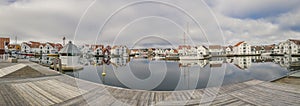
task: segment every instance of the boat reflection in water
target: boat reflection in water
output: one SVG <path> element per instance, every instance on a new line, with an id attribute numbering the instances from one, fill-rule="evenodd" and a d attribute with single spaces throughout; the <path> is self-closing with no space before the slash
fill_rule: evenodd
<path id="1" fill-rule="evenodd" d="M 147 90 L 162 91 L 184 90 L 205 88 L 214 86 L 231 84 L 253 80 L 271 81 L 286 75 L 291 71 L 297 70 L 298 67 L 291 67 L 291 64 L 295 62 L 299 62 L 300 58 L 298 57 L 256 57 L 232 57 L 212 58 L 208 60 L 185 60 L 175 61 L 155 60 L 144 58 L 130 58 L 126 57 L 114 58 L 98 58 L 82 59 L 81 63 L 86 65 L 82 71 L 66 72 L 66 74 L 82 79 L 86 80 L 111 86 L 123 87 L 123 88 Z"/>

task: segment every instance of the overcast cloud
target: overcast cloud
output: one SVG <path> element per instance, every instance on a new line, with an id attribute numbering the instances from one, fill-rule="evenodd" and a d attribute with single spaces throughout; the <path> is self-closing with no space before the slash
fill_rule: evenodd
<path id="1" fill-rule="evenodd" d="M 289 38 L 294 39 L 300 39 L 300 1 L 298 0 L 210 0 L 158 0 L 154 1 L 130 0 L 36 0 L 0 0 L 0 36 L 7 36 L 13 38 L 17 35 L 20 42 L 24 41 L 61 42 L 62 37 L 66 36 L 68 40 L 73 40 L 78 44 L 124 44 L 130 47 L 171 47 L 183 44 L 183 34 L 186 30 L 187 23 L 189 23 L 189 33 L 186 37 L 187 44 L 193 44 L 197 45 L 202 44 L 222 44 L 231 45 L 244 40 L 252 44 L 270 44 L 285 40 Z M 115 11 L 116 14 L 109 18 Z M 78 31 L 75 30 L 78 25 Z M 88 8 L 87 13 L 84 12 Z M 116 12 L 119 8 L 120 12 Z"/>

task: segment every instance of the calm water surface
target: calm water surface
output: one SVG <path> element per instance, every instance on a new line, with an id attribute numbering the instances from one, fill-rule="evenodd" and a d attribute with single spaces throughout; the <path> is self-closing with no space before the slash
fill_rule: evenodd
<path id="1" fill-rule="evenodd" d="M 164 91 L 199 89 L 209 87 L 231 84 L 253 80 L 271 81 L 286 75 L 293 69 L 289 66 L 292 62 L 299 61 L 299 58 L 283 57 L 235 57 L 231 58 L 212 58 L 209 60 L 181 61 L 170 61 L 133 58 L 113 58 L 109 60 L 102 61 L 102 58 L 83 59 L 81 63 L 85 65 L 83 70 L 71 72 L 64 72 L 68 75 L 82 79 L 94 82 L 111 86 L 115 86 L 124 88 L 145 90 Z M 105 76 L 102 74 L 105 73 Z"/>

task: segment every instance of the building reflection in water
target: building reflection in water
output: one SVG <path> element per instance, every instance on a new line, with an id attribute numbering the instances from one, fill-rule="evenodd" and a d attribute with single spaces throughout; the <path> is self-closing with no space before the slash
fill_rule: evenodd
<path id="1" fill-rule="evenodd" d="M 229 63 L 234 65 L 238 68 L 242 70 L 247 70 L 254 63 L 260 63 L 271 62 L 279 65 L 283 68 L 285 68 L 289 69 L 291 64 L 300 61 L 300 57 L 286 57 L 282 56 L 278 57 L 265 56 L 267 57 L 255 56 L 246 56 L 244 57 L 220 57 L 212 58 L 208 60 L 184 60 L 174 61 L 179 63 L 178 67 L 187 67 L 200 66 L 201 68 L 205 67 L 209 64 L 209 67 L 220 67 L 225 63 Z M 95 58 L 85 59 L 81 59 L 81 64 L 83 64 L 87 66 L 90 65 L 100 66 L 104 64 L 113 66 L 116 68 L 121 67 L 125 67 L 130 61 L 130 57 L 107 58 L 99 57 L 93 57 Z M 44 57 L 43 58 L 43 62 L 47 63 L 51 63 L 52 58 Z M 41 59 L 37 58 L 29 58 L 34 61 L 38 61 Z M 156 60 L 148 59 L 150 61 L 158 61 Z M 158 60 L 161 61 L 163 60 Z"/>
<path id="2" fill-rule="evenodd" d="M 66 74 L 79 78 L 107 85 L 126 88 L 150 90 L 182 90 L 198 88 L 202 88 L 229 84 L 242 82 L 254 79 L 259 80 L 268 81 L 273 80 L 287 74 L 287 73 L 295 68 L 290 65 L 300 61 L 300 57 L 268 57 L 254 56 L 250 57 L 244 56 L 246 57 L 215 57 L 208 60 L 183 60 L 175 61 L 155 60 L 143 58 L 131 58 L 127 57 L 111 58 L 96 57 L 90 58 L 82 58 L 80 63 L 86 65 L 84 69 L 80 71 L 69 72 Z M 50 58 L 42 58 L 45 62 L 52 59 Z M 138 83 L 138 82 L 149 81 L 146 83 Z M 216 78 L 211 78 L 213 74 Z M 153 86 L 149 85 L 153 84 Z"/>

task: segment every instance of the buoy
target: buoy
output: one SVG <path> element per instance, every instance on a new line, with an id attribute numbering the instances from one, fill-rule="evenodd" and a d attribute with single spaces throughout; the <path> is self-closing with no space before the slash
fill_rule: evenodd
<path id="1" fill-rule="evenodd" d="M 102 76 L 106 76 L 106 73 L 102 73 Z"/>

